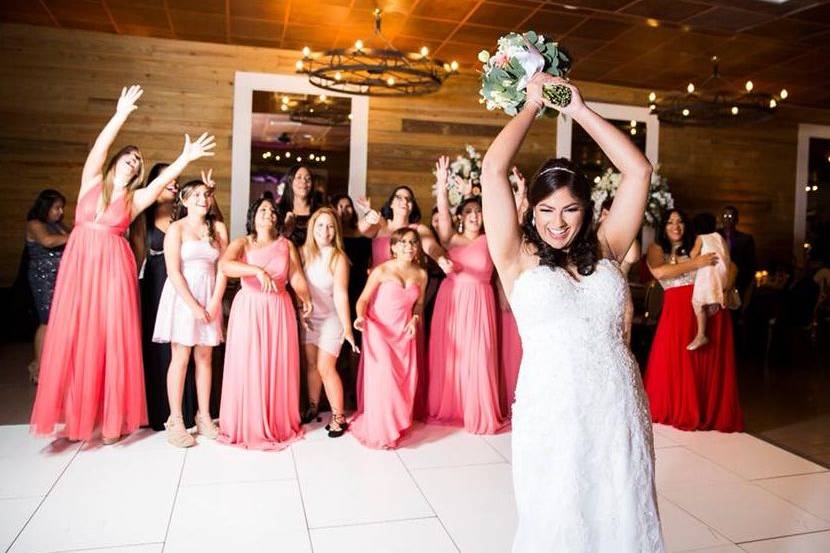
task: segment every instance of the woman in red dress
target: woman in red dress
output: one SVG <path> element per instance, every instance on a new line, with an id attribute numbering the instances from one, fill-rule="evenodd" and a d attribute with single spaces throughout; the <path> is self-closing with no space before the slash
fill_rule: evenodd
<path id="1" fill-rule="evenodd" d="M 707 331 L 711 329 L 710 344 L 691 352 L 685 347 L 695 336 L 697 326 L 692 304 L 695 271 L 699 268 L 717 263 L 716 253 L 703 254 L 693 259 L 689 258 L 693 236 L 686 232 L 687 222 L 685 215 L 678 209 L 669 211 L 663 225 L 658 230 L 657 241 L 649 246 L 647 260 L 650 271 L 665 290 L 663 308 L 652 345 L 645 374 L 645 386 L 649 401 L 653 421 L 670 425 L 683 430 L 718 430 L 724 432 L 743 431 L 743 416 L 739 404 L 735 371 L 732 324 L 729 314 L 721 310 L 708 320 Z"/>

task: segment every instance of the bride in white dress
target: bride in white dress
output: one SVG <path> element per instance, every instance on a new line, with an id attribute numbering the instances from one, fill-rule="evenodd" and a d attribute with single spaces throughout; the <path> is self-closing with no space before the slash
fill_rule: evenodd
<path id="1" fill-rule="evenodd" d="M 660 553 L 664 551 L 655 492 L 653 438 L 647 402 L 636 362 L 624 340 L 624 313 L 629 291 L 618 265 L 636 236 L 643 217 L 652 166 L 626 136 L 584 104 L 577 89 L 562 79 L 539 73 L 528 83 L 526 107 L 506 125 L 491 145 L 483 161 L 482 181 L 484 218 L 501 231 L 488 234 L 488 246 L 518 325 L 524 351 L 513 408 L 513 476 L 519 523 L 513 546 L 513 553 Z M 599 231 L 594 230 L 589 182 L 567 159 L 549 160 L 539 169 L 528 190 L 529 205 L 521 224 L 517 222 L 511 187 L 507 177 L 514 158 L 543 104 L 541 89 L 546 82 L 570 86 L 573 101 L 561 111 L 583 127 L 623 175 L 613 206 Z"/>

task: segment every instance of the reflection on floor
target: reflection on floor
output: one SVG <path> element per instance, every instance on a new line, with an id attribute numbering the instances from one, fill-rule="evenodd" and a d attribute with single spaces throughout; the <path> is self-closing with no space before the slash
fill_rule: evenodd
<path id="1" fill-rule="evenodd" d="M 269 551 L 304 552 L 508 552 L 516 523 L 510 467 L 510 433 L 488 437 L 473 436 L 456 429 L 420 425 L 399 451 L 378 451 L 363 449 L 349 434 L 338 440 L 326 439 L 321 423 L 312 427 L 306 439 L 279 453 L 250 452 L 202 440 L 197 447 L 183 452 L 167 445 L 164 434 L 143 430 L 122 443 L 108 447 L 31 438 L 26 426 L 34 389 L 24 376 L 30 350 L 24 345 L 0 347 L 0 535 L 0 550 L 13 552 L 106 551 L 135 553 L 156 552 Z M 657 483 L 664 533 L 669 551 L 725 552 L 830 552 L 830 472 L 824 467 L 747 434 L 684 432 L 656 424 Z M 788 449 L 807 448 L 815 460 L 828 460 L 828 379 L 824 367 L 783 370 L 743 365 L 742 398 L 749 427 L 769 441 L 780 440 Z"/>

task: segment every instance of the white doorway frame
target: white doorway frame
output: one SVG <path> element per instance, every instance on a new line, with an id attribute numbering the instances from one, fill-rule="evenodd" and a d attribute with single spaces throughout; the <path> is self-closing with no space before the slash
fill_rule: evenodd
<path id="1" fill-rule="evenodd" d="M 795 185 L 793 239 L 793 253 L 796 260 L 800 263 L 804 261 L 805 248 L 807 204 L 808 200 L 806 188 L 809 178 L 809 143 L 811 138 L 830 139 L 830 125 L 799 124 L 798 131 L 796 177 Z"/>
<path id="2" fill-rule="evenodd" d="M 588 106 L 601 116 L 607 119 L 642 122 L 646 124 L 646 149 L 645 154 L 648 160 L 656 167 L 659 161 L 659 120 L 657 116 L 651 113 L 648 108 L 619 104 L 614 104 L 595 102 L 585 102 Z M 558 157 L 571 159 L 572 151 L 572 128 L 573 122 L 572 118 L 559 115 L 557 119 L 556 151 Z"/>
<path id="3" fill-rule="evenodd" d="M 239 236 L 245 234 L 245 221 L 250 199 L 251 135 L 252 111 L 252 95 L 254 90 L 303 94 L 323 94 L 351 98 L 351 125 L 348 191 L 351 197 L 364 197 L 366 192 L 369 97 L 357 96 L 319 89 L 308 82 L 307 76 L 298 75 L 239 72 L 235 72 L 234 89 L 232 151 L 231 219 L 231 236 Z"/>

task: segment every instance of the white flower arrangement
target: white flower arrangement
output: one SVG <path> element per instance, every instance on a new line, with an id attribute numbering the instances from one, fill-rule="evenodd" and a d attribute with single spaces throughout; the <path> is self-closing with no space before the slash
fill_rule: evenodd
<path id="1" fill-rule="evenodd" d="M 650 181 L 647 204 L 644 216 L 644 225 L 657 226 L 662 219 L 665 212 L 674 208 L 674 200 L 669 188 L 666 177 L 660 176 L 658 166 L 653 173 Z M 602 176 L 596 178 L 591 197 L 594 205 L 594 217 L 599 218 L 602 204 L 606 199 L 615 195 L 621 181 L 622 175 L 609 167 Z"/>
<path id="2" fill-rule="evenodd" d="M 468 144 L 465 148 L 467 156 L 459 155 L 449 165 L 449 172 L 447 185 L 450 210 L 454 211 L 466 196 L 481 194 L 481 156 L 473 146 Z M 433 184 L 432 194 L 436 196 L 437 192 Z"/>

